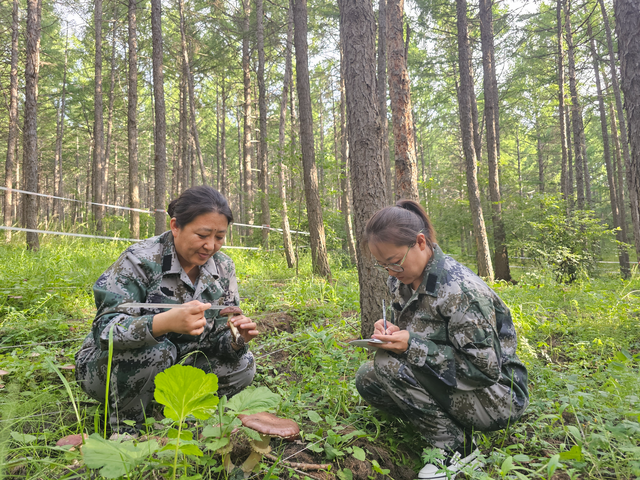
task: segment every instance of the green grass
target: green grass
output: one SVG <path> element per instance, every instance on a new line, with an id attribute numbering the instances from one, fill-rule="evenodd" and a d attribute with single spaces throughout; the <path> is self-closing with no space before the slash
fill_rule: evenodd
<path id="1" fill-rule="evenodd" d="M 551 275 L 529 269 L 513 269 L 520 283 L 493 285 L 512 310 L 519 337 L 519 355 L 530 371 L 531 404 L 522 420 L 506 430 L 480 435 L 479 444 L 488 464 L 480 477 L 636 479 L 640 476 L 640 387 L 638 382 L 640 351 L 640 280 L 637 274 L 629 281 L 620 281 L 613 272 L 569 286 L 556 284 Z M 331 284 L 312 274 L 308 253 L 302 256 L 297 277 L 279 253 L 226 250 L 236 263 L 243 309 L 259 322 L 286 321 L 294 333 L 272 329 L 252 346 L 258 365 L 256 382 L 283 396 L 279 414 L 299 421 L 310 460 L 332 463 L 331 474 L 343 478 L 408 478 L 419 464 L 424 444 L 411 426 L 387 417 L 363 404 L 355 389 L 353 375 L 368 354 L 348 347 L 344 341 L 359 335 L 357 273 L 341 256 L 332 257 L 332 270 L 336 281 Z M 127 243 L 45 238 L 39 253 L 28 252 L 19 244 L 0 246 L 0 368 L 9 371 L 0 390 L 0 478 L 96 478 L 83 466 L 81 454 L 54 449 L 55 441 L 65 434 L 100 431 L 104 411 L 71 381 L 72 393 L 80 408 L 80 425 L 65 386 L 48 362 L 58 366 L 70 363 L 91 323 L 93 312 L 92 284 L 126 247 Z M 186 459 L 188 475 L 200 475 L 205 479 L 223 478 L 219 456 L 206 453 L 204 457 Z M 305 477 L 301 474 L 277 464 L 271 478 Z M 130 478 L 153 478 L 148 464 L 130 473 Z M 328 478 L 325 473 L 311 473 L 309 477 Z M 70 382 L 74 374 L 64 373 Z"/>

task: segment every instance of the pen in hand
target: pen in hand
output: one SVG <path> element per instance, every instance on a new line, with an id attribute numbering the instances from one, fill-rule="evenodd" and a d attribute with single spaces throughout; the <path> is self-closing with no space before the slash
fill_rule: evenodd
<path id="1" fill-rule="evenodd" d="M 385 301 L 384 298 L 382 302 L 383 312 L 383 319 L 384 331 L 385 335 L 387 334 L 387 330 L 386 313 L 386 308 Z"/>

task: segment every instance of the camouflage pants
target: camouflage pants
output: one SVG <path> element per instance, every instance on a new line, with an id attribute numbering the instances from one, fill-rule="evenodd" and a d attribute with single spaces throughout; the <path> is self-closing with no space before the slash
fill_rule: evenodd
<path id="1" fill-rule="evenodd" d="M 434 379 L 433 385 L 426 386 L 416 380 L 410 365 L 401 358 L 379 349 L 373 360 L 362 365 L 356 375 L 356 386 L 363 399 L 373 406 L 394 416 L 404 416 L 414 424 L 428 444 L 434 447 L 455 449 L 461 446 L 473 431 L 489 431 L 501 429 L 514 422 L 520 417 L 526 407 L 527 401 L 518 399 L 509 387 L 499 384 L 479 390 L 467 391 L 448 389 Z M 438 402 L 429 391 L 430 387 L 440 389 L 437 395 Z"/>
<path id="2" fill-rule="evenodd" d="M 122 420 L 135 420 L 139 429 L 144 421 L 145 413 L 150 414 L 149 407 L 153 401 L 155 385 L 154 380 L 156 375 L 182 360 L 184 365 L 190 365 L 201 369 L 207 373 L 215 373 L 218 377 L 218 396 L 232 396 L 252 383 L 256 370 L 253 354 L 248 350 L 237 359 L 223 358 L 209 352 L 196 352 L 182 358 L 178 358 L 176 346 L 167 339 L 155 345 L 135 350 L 114 351 L 113 355 L 109 388 L 109 404 L 110 414 L 109 421 L 112 429 L 118 430 Z M 108 357 L 108 352 L 97 349 L 77 362 L 76 378 L 83 390 L 91 397 L 103 403 L 105 397 Z"/>

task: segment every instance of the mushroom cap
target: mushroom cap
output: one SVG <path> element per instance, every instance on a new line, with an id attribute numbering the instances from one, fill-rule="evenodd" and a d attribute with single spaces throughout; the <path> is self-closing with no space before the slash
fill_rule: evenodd
<path id="1" fill-rule="evenodd" d="M 221 310 L 220 313 L 221 316 L 230 316 L 240 314 L 242 314 L 242 310 L 237 306 L 228 306 Z"/>
<path id="2" fill-rule="evenodd" d="M 88 438 L 88 434 L 75 434 L 73 435 L 69 435 L 62 438 L 56 442 L 56 446 L 61 446 L 70 445 L 76 447 L 82 445 L 83 441 L 83 435 L 84 439 Z"/>
<path id="3" fill-rule="evenodd" d="M 297 423 L 290 419 L 284 419 L 267 412 L 262 412 L 250 415 L 237 415 L 245 427 L 253 429 L 259 433 L 285 439 L 293 438 L 299 436 L 299 427 Z"/>
<path id="4" fill-rule="evenodd" d="M 0 376 L 3 376 L 9 374 L 9 372 L 5 370 L 1 370 L 0 368 Z"/>
<path id="5" fill-rule="evenodd" d="M 75 370 L 75 365 L 71 364 L 66 364 L 68 365 L 64 365 L 60 367 L 58 367 L 62 370 Z"/>

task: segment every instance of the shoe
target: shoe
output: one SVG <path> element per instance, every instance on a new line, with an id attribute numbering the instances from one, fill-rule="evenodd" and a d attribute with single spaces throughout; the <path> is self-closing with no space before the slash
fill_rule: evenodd
<path id="1" fill-rule="evenodd" d="M 418 474 L 418 480 L 434 480 L 455 479 L 456 475 L 462 471 L 477 470 L 483 467 L 484 463 L 479 458 L 481 452 L 477 448 L 468 455 L 463 458 L 460 451 L 447 452 L 440 450 L 442 457 L 441 459 L 437 459 L 432 462 L 425 465 Z"/>

